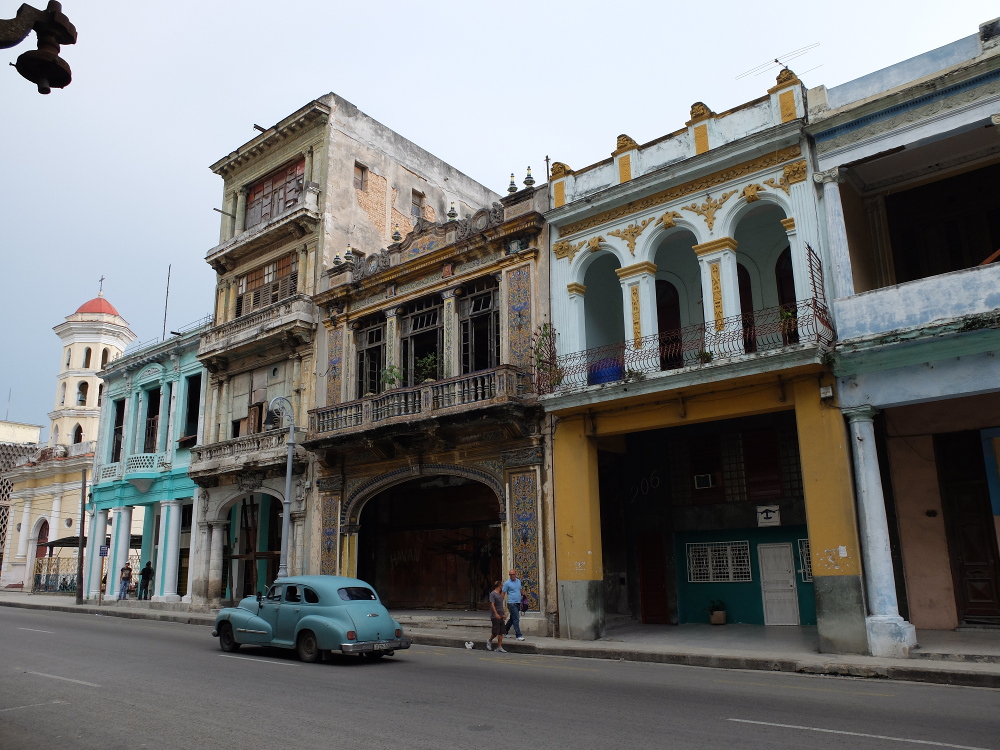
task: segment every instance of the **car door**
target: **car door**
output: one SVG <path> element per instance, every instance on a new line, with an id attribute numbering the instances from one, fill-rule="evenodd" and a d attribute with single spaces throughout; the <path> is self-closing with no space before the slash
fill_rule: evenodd
<path id="1" fill-rule="evenodd" d="M 276 632 L 284 589 L 284 585 L 275 585 L 270 588 L 261 604 L 258 616 L 267 623 L 270 629 L 271 639 L 265 638 L 262 640 L 265 643 L 274 638 Z"/>
<path id="2" fill-rule="evenodd" d="M 302 615 L 302 587 L 295 584 L 286 584 L 284 594 L 280 607 L 274 641 L 281 645 L 294 644 L 296 627 L 299 620 Z"/>

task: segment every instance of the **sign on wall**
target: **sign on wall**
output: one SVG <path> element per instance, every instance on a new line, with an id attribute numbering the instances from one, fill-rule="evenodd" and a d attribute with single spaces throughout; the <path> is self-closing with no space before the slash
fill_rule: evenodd
<path id="1" fill-rule="evenodd" d="M 757 523 L 758 527 L 780 526 L 780 514 L 779 505 L 767 505 L 757 506 L 756 512 L 757 514 Z"/>

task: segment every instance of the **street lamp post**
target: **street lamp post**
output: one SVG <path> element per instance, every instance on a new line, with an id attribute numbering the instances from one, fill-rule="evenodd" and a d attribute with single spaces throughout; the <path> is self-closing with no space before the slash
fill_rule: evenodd
<path id="1" fill-rule="evenodd" d="M 295 440 L 295 419 L 294 410 L 290 401 L 285 397 L 278 396 L 272 399 L 269 404 L 269 413 L 265 422 L 265 426 L 280 427 L 282 421 L 287 418 L 289 422 L 289 433 L 284 496 L 283 501 L 282 530 L 279 566 L 277 578 L 288 577 L 287 561 L 290 517 L 292 472 Z"/>

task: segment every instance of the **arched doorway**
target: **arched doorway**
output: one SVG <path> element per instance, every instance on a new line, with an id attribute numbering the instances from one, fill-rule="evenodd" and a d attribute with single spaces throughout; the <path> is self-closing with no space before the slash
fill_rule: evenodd
<path id="1" fill-rule="evenodd" d="M 794 325 L 797 309 L 794 279 L 793 263 L 789 246 L 779 256 L 775 266 L 775 277 L 778 301 L 782 322 L 788 321 L 788 325 L 783 326 L 782 331 L 785 344 L 791 344 L 798 343 L 799 338 L 797 330 Z"/>
<path id="2" fill-rule="evenodd" d="M 374 585 L 387 606 L 404 609 L 439 609 L 472 610 L 484 607 L 493 581 L 501 579 L 502 553 L 501 523 L 497 496 L 491 488 L 474 480 L 453 476 L 437 476 L 412 480 L 385 490 L 367 502 L 360 516 L 358 558 L 358 576 Z"/>
<path id="3" fill-rule="evenodd" d="M 280 560 L 281 528 L 281 500 L 266 494 L 253 493 L 236 501 L 229 512 L 229 532 L 224 550 L 225 566 L 223 573 L 223 581 L 231 599 L 236 600 L 262 592 L 276 579 Z"/>
<path id="4" fill-rule="evenodd" d="M 659 336 L 660 358 L 660 366 L 662 370 L 675 369 L 683 366 L 683 350 L 680 299 L 677 289 L 669 280 L 657 279 L 655 283 L 657 318 Z"/>
<path id="5" fill-rule="evenodd" d="M 49 550 L 45 545 L 47 544 L 49 535 L 49 525 L 47 520 L 43 520 L 38 530 L 35 555 L 36 559 L 44 557 Z"/>

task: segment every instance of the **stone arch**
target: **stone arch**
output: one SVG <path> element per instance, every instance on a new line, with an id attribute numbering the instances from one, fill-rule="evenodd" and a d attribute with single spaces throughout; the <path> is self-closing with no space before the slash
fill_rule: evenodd
<path id="1" fill-rule="evenodd" d="M 690 219 L 682 217 L 671 217 L 672 226 L 664 227 L 662 223 L 651 227 L 641 235 L 637 243 L 635 262 L 649 261 L 655 263 L 655 257 L 661 244 L 672 235 L 682 232 L 687 231 L 694 235 L 696 245 L 706 241 L 702 236 L 698 225 Z M 672 212 L 667 211 L 662 216 Z"/>
<path id="2" fill-rule="evenodd" d="M 495 494 L 501 520 L 506 520 L 505 492 L 502 483 L 498 477 L 482 469 L 451 464 L 422 464 L 419 473 L 408 466 L 376 476 L 348 492 L 342 505 L 341 518 L 342 525 L 357 524 L 364 506 L 368 501 L 390 487 L 421 477 L 444 476 L 456 476 L 479 482 L 489 487 Z"/>
<path id="3" fill-rule="evenodd" d="M 214 509 L 210 505 L 206 510 L 206 521 L 210 523 L 224 523 L 228 521 L 227 517 L 232 508 L 240 501 L 254 494 L 263 494 L 275 498 L 280 504 L 284 499 L 283 493 L 275 489 L 262 485 L 252 489 L 235 489 L 217 504 Z"/>
<path id="4" fill-rule="evenodd" d="M 634 262 L 630 254 L 626 251 L 605 240 L 599 244 L 599 250 L 593 251 L 585 245 L 577 254 L 570 266 L 569 273 L 570 282 L 583 283 L 587 270 L 595 261 L 610 254 L 616 257 L 621 267 L 629 266 Z"/>
<path id="5" fill-rule="evenodd" d="M 756 195 L 757 200 L 748 203 L 745 198 L 741 196 L 730 206 L 725 206 L 716 221 L 716 226 L 721 228 L 719 236 L 735 237 L 735 233 L 740 223 L 748 214 L 759 210 L 765 207 L 776 207 L 782 211 L 785 219 L 791 215 L 791 207 L 783 192 L 777 190 L 773 192 L 761 192 Z"/>

